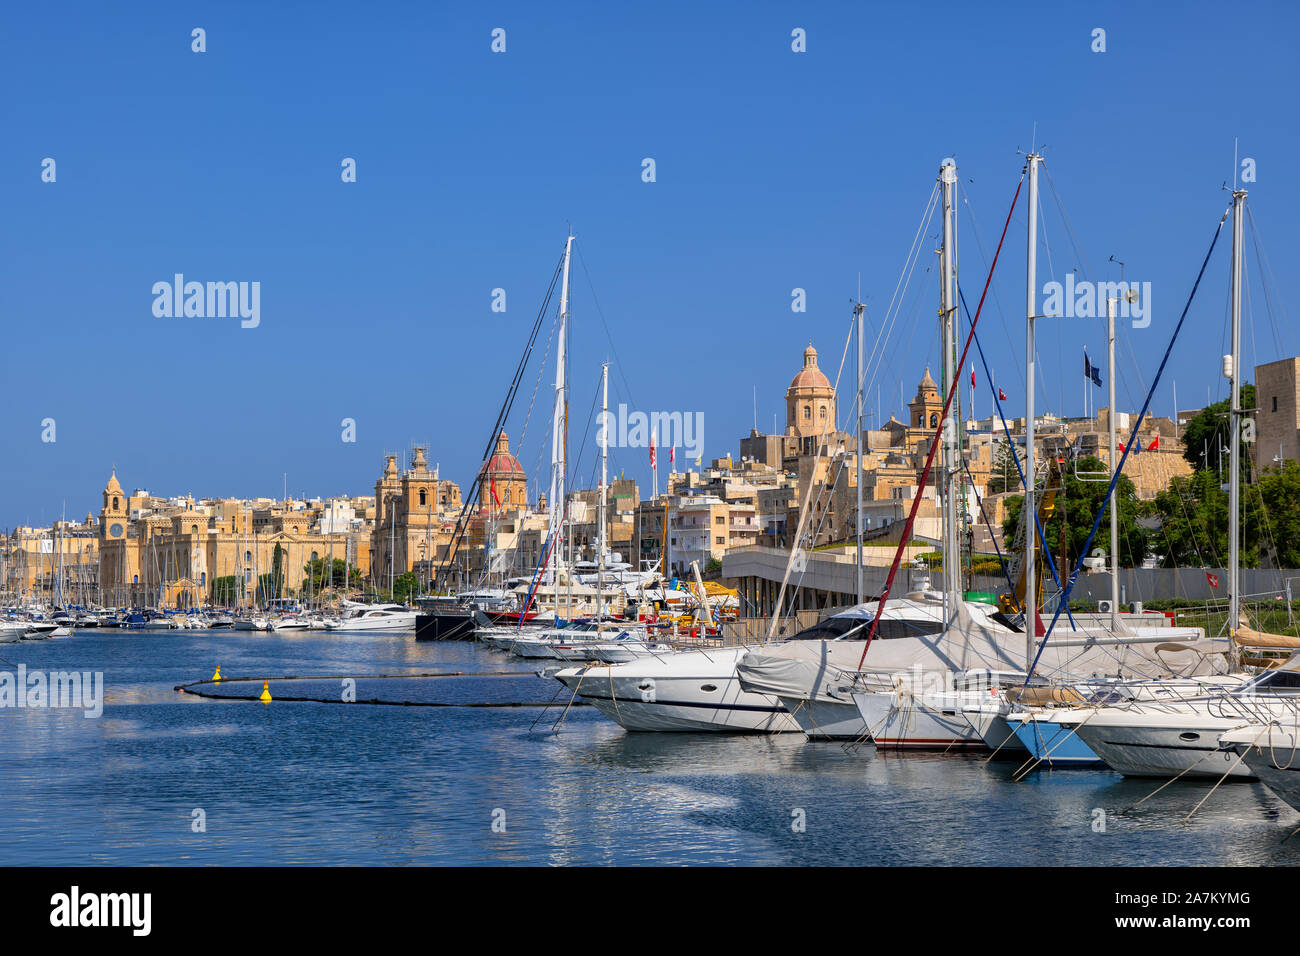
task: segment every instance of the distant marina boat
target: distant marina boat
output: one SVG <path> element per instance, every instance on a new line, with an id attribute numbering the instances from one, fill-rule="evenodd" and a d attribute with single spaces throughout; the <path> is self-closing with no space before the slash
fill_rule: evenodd
<path id="1" fill-rule="evenodd" d="M 410 630 L 416 626 L 416 612 L 402 605 L 396 604 L 380 604 L 378 605 L 352 605 L 347 615 L 340 619 L 328 619 L 324 621 L 324 628 L 331 632 L 347 633 L 376 630 Z"/>

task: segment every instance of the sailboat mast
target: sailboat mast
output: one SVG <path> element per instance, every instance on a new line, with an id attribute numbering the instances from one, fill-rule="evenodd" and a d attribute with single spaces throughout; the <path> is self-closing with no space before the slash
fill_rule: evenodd
<path id="1" fill-rule="evenodd" d="M 598 523 L 597 616 L 598 623 L 603 617 L 603 575 L 605 566 L 607 542 L 606 538 L 607 492 L 608 416 L 608 363 L 603 363 L 602 368 L 602 416 L 601 439 L 601 472 L 599 492 Z"/>
<path id="2" fill-rule="evenodd" d="M 1230 380 L 1230 430 L 1229 527 L 1229 606 L 1227 625 L 1228 635 L 1233 635 L 1239 626 L 1240 612 L 1240 430 L 1242 410 L 1240 406 L 1240 350 L 1243 255 L 1244 206 L 1247 194 L 1246 190 L 1234 190 L 1233 195 L 1233 234 L 1231 286 L 1231 354 L 1227 361 Z M 1229 647 L 1231 670 L 1239 669 L 1239 654 L 1234 640 Z"/>
<path id="3" fill-rule="evenodd" d="M 553 429 L 552 468 L 549 507 L 549 519 L 553 559 L 550 566 L 551 587 L 556 590 L 558 584 L 558 566 L 563 552 L 559 536 L 563 533 L 564 500 L 566 492 L 567 392 L 566 372 L 567 358 L 567 329 L 569 314 L 569 290 L 571 251 L 574 236 L 568 235 L 563 261 L 560 306 L 560 325 L 558 333 Z"/>
<path id="4" fill-rule="evenodd" d="M 1036 571 L 1037 527 L 1035 484 L 1036 480 L 1035 419 L 1035 381 L 1036 359 L 1035 327 L 1036 309 L 1036 260 L 1038 193 L 1038 167 L 1042 156 L 1031 152 L 1027 157 L 1028 190 L 1028 214 L 1026 280 L 1026 402 L 1025 449 L 1025 492 L 1023 508 L 1026 523 L 1024 620 L 1026 640 L 1025 651 L 1027 668 L 1032 660 L 1038 620 Z"/>
<path id="5" fill-rule="evenodd" d="M 944 589 L 948 616 L 955 612 L 960 589 L 960 551 L 957 500 L 960 466 L 959 427 L 954 407 L 953 414 L 943 423 L 942 440 L 944 571 Z M 955 270 L 953 253 L 954 233 L 954 195 L 958 169 L 952 160 L 944 160 L 940 172 L 943 207 L 943 237 L 940 266 L 941 279 L 942 375 L 944 394 L 949 392 L 957 372 L 954 354 L 956 339 Z"/>
<path id="6" fill-rule="evenodd" d="M 863 350 L 864 306 L 860 301 L 855 304 L 857 346 L 856 377 L 856 469 L 856 603 L 861 605 L 864 601 L 863 536 L 863 419 L 864 385 Z"/>
<path id="7" fill-rule="evenodd" d="M 1116 401 L 1115 325 L 1117 298 L 1108 298 L 1107 304 L 1108 326 L 1108 402 L 1108 451 L 1112 471 L 1118 465 L 1116 429 L 1117 420 Z M 1118 485 L 1110 503 L 1110 552 L 1111 578 L 1110 582 L 1111 608 L 1110 624 L 1112 629 L 1117 631 L 1120 626 L 1119 540 Z M 1085 390 L 1092 384 L 1085 379 Z"/>

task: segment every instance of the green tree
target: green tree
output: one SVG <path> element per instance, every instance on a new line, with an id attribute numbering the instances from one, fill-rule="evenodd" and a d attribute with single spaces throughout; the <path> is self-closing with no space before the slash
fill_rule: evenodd
<path id="1" fill-rule="evenodd" d="M 1175 476 L 1165 490 L 1157 493 L 1152 506 L 1152 515 L 1159 521 L 1159 529 L 1151 535 L 1152 550 L 1159 555 L 1164 566 L 1225 566 L 1229 554 L 1228 533 L 1229 519 L 1228 496 L 1214 470 L 1200 470 L 1189 476 Z M 1260 489 L 1253 485 L 1243 485 L 1241 491 L 1241 540 L 1240 561 L 1241 567 L 1256 567 L 1260 559 Z M 1275 495 L 1300 494 L 1300 474 L 1294 473 L 1288 477 L 1278 476 L 1279 480 L 1270 486 L 1270 493 Z M 1280 509 L 1284 512 L 1295 510 L 1300 504 L 1278 501 Z"/>
<path id="2" fill-rule="evenodd" d="M 285 578 L 284 563 L 285 551 L 278 542 L 274 547 L 272 559 L 272 591 L 275 598 L 283 597 Z"/>
<path id="3" fill-rule="evenodd" d="M 212 604 L 220 606 L 235 604 L 244 594 L 243 582 L 236 575 L 230 575 L 214 578 L 211 583 L 211 595 L 210 600 Z"/>
<path id="4" fill-rule="evenodd" d="M 421 584 L 419 578 L 415 573 L 408 571 L 397 576 L 393 584 L 392 597 L 395 602 L 404 603 L 421 592 Z"/>
<path id="5" fill-rule="evenodd" d="M 1014 452 L 1010 443 L 1004 439 L 996 441 L 989 481 L 987 485 L 987 493 L 992 495 L 1005 493 L 1021 487 L 1021 481 Z"/>
<path id="6" fill-rule="evenodd" d="M 1044 531 L 1052 556 L 1059 561 L 1062 525 L 1065 525 L 1067 559 L 1072 569 L 1083 555 L 1081 551 L 1108 488 L 1108 483 L 1103 481 L 1084 481 L 1075 477 L 1073 469 L 1067 469 L 1061 489 L 1057 494 L 1053 513 L 1046 523 Z M 1120 567 L 1138 566 L 1147 554 L 1147 531 L 1137 523 L 1143 511 L 1138 501 L 1134 484 L 1126 475 L 1121 475 L 1115 495 L 1119 502 Z M 1004 539 L 1011 542 L 1014 538 L 1024 503 L 1023 495 L 1008 496 L 1005 502 Z M 1109 507 L 1102 519 L 1091 546 L 1092 550 L 1101 549 L 1110 554 Z M 1107 472 L 1107 466 L 1095 457 L 1080 458 L 1077 465 L 1078 472 Z"/>
<path id="7" fill-rule="evenodd" d="M 1227 469 L 1226 457 L 1231 448 L 1229 400 L 1225 399 L 1207 406 L 1187 423 L 1181 436 L 1185 444 L 1183 455 L 1194 469 L 1219 472 L 1220 448 L 1223 452 L 1225 476 Z M 1240 389 L 1240 404 L 1243 409 L 1254 409 L 1256 400 L 1255 385 L 1246 382 Z M 1241 441 L 1241 466 L 1243 479 L 1248 479 L 1252 457 L 1250 444 Z"/>
<path id="8" fill-rule="evenodd" d="M 265 606 L 276 597 L 276 590 L 274 584 L 274 575 L 270 572 L 265 572 L 258 576 L 256 592 L 256 602 L 260 605 Z"/>
<path id="9" fill-rule="evenodd" d="M 336 558 L 332 562 L 327 558 L 317 558 L 311 560 L 304 568 L 305 576 L 302 583 L 301 593 L 318 594 L 331 588 L 343 588 L 345 584 L 345 575 L 349 578 L 348 587 L 358 588 L 362 586 L 361 572 L 355 567 L 349 568 L 344 560 Z"/>
<path id="10" fill-rule="evenodd" d="M 1257 479 L 1256 486 L 1263 506 L 1264 528 L 1271 545 L 1270 551 L 1277 567 L 1291 568 L 1300 567 L 1300 464 L 1286 459 L 1280 469 L 1268 469 Z"/>

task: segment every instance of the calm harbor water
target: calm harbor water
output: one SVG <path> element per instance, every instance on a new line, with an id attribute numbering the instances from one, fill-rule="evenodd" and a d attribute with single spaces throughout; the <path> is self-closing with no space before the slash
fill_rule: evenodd
<path id="1" fill-rule="evenodd" d="M 1185 827 L 1180 821 L 1211 786 L 1179 781 L 1122 818 L 1114 815 L 1158 786 L 1103 771 L 1044 771 L 1019 784 L 1009 780 L 1016 764 L 961 756 L 881 755 L 787 735 L 767 737 L 627 734 L 591 708 L 572 708 L 552 733 L 567 697 L 521 662 L 475 645 L 417 643 L 408 635 L 278 635 L 222 630 L 163 632 L 83 631 L 68 639 L 0 645 L 0 670 L 102 671 L 106 698 L 102 717 L 87 719 L 79 711 L 0 709 L 0 863 L 11 865 L 116 864 L 806 864 L 1029 865 L 1294 864 L 1300 861 L 1300 838 L 1281 843 L 1300 818 L 1258 784 L 1224 784 Z M 553 707 L 395 707 L 313 702 L 213 700 L 178 693 L 174 685 L 210 677 L 217 664 L 228 677 L 320 676 L 315 681 L 271 681 L 272 695 L 342 699 L 343 677 L 356 677 L 356 697 L 464 703 L 557 702 Z M 222 684 L 220 694 L 257 697 L 261 681 Z M 365 676 L 458 672 L 477 676 L 367 680 Z M 1094 832 L 1094 808 L 1108 810 L 1105 832 Z M 194 832 L 195 809 L 205 814 L 206 832 Z"/>

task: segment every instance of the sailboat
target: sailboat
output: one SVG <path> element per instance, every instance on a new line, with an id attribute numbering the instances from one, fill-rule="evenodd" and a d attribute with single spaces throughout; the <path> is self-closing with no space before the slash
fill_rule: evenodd
<path id="1" fill-rule="evenodd" d="M 605 561 L 608 550 L 607 534 L 608 384 L 608 362 L 602 366 L 601 468 L 597 523 L 597 571 L 595 584 L 596 618 L 593 622 L 542 631 L 535 635 L 522 636 L 511 644 L 512 652 L 521 657 L 569 660 L 597 660 L 601 652 L 612 653 L 629 650 L 634 645 L 648 646 L 650 642 L 646 627 L 639 623 L 622 621 L 612 624 L 605 622 L 604 579 Z"/>
<path id="2" fill-rule="evenodd" d="M 1241 428 L 1240 383 L 1243 227 L 1246 190 L 1234 190 L 1232 198 L 1233 241 L 1231 265 L 1231 354 L 1224 358 L 1223 368 L 1230 381 L 1231 446 L 1229 489 L 1229 600 L 1227 626 L 1232 643 L 1232 680 L 1236 684 L 1200 694 L 1180 694 L 1174 699 L 1140 700 L 1083 707 L 1056 716 L 1057 723 L 1073 733 L 1111 768 L 1129 776 L 1178 776 L 1253 779 L 1250 761 L 1238 760 L 1232 749 L 1219 749 L 1219 738 L 1237 728 L 1294 717 L 1300 697 L 1300 653 L 1276 670 L 1252 677 L 1240 667 L 1240 647 L 1300 649 L 1300 639 L 1286 635 L 1267 634 L 1246 626 L 1240 603 L 1240 438 Z"/>
<path id="3" fill-rule="evenodd" d="M 777 697 L 811 738 L 873 739 L 881 747 L 936 748 L 988 746 L 979 730 L 960 713 L 965 707 L 980 712 L 997 687 L 1024 682 L 1036 655 L 1040 672 L 1047 678 L 1072 680 L 1106 676 L 1155 676 L 1212 672 L 1219 645 L 1207 644 L 1200 628 L 1063 629 L 1046 645 L 1037 612 L 1035 531 L 1026 533 L 1025 575 L 1029 610 L 1019 631 L 986 605 L 964 599 L 959 579 L 961 474 L 960 413 L 954 405 L 958 373 L 974 333 L 974 323 L 960 358 L 957 353 L 955 261 L 955 164 L 946 159 L 939 172 L 944 218 L 940 265 L 940 296 L 943 348 L 943 381 L 948 397 L 932 441 L 924 477 L 938 449 L 943 451 L 940 483 L 943 501 L 944 589 L 910 593 L 901 601 L 888 598 L 921 496 L 915 500 L 881 600 L 863 603 L 836 616 L 842 635 L 829 639 L 795 639 L 758 648 L 741 659 L 737 669 L 743 688 Z M 1033 391 L 1037 169 L 1041 157 L 1030 153 L 1026 168 L 1029 190 L 1026 476 L 1025 513 L 1034 521 L 1034 479 Z"/>

